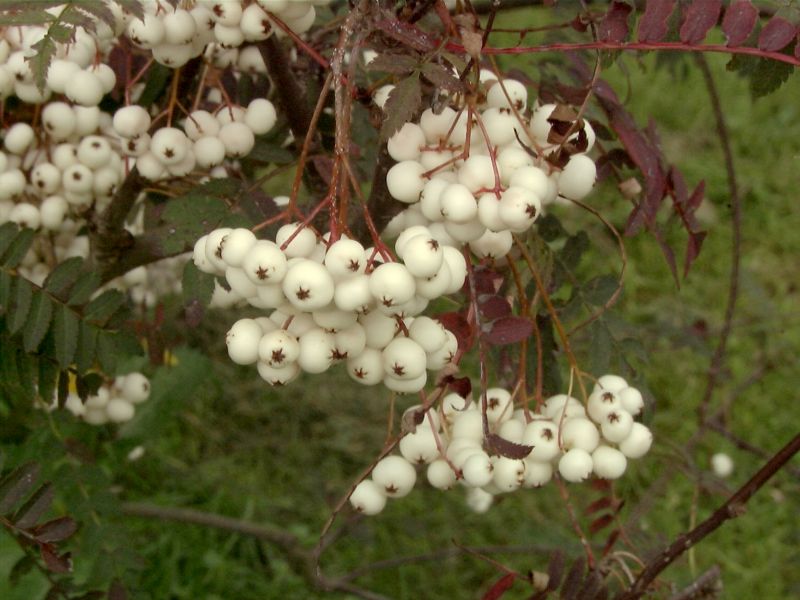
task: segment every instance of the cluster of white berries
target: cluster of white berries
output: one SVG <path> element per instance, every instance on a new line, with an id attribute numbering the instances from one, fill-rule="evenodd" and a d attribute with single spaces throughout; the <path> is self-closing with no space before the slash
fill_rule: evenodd
<path id="1" fill-rule="evenodd" d="M 446 395 L 437 409 L 428 410 L 422 423 L 402 438 L 399 444 L 400 455 L 387 456 L 376 464 L 370 479 L 361 481 L 350 496 L 352 507 L 365 514 L 376 514 L 384 508 L 387 499 L 405 496 L 414 486 L 417 476 L 415 465 L 426 465 L 427 480 L 434 488 L 447 490 L 459 483 L 467 489 L 467 503 L 478 512 L 487 511 L 495 495 L 522 489 L 541 487 L 550 481 L 555 471 L 567 482 L 581 482 L 593 476 L 604 479 L 617 479 L 625 472 L 628 460 L 643 457 L 652 445 L 652 434 L 647 427 L 633 419 L 644 408 L 642 394 L 617 375 L 605 375 L 599 379 L 585 406 L 576 399 L 563 394 L 548 398 L 539 411 L 528 413 L 522 409 L 515 409 L 511 394 L 500 387 L 487 390 L 486 416 L 491 432 L 510 442 L 532 447 L 529 453 L 523 460 L 490 454 L 484 447 L 483 417 L 480 404 L 453 393 Z M 407 410 L 417 411 L 422 408 L 418 406 Z"/>
<path id="2" fill-rule="evenodd" d="M 428 371 L 438 371 L 451 361 L 458 348 L 455 336 L 434 319 L 420 315 L 430 300 L 460 290 L 466 277 L 466 258 L 454 248 L 441 245 L 425 232 L 409 232 L 397 240 L 396 249 L 405 262 L 384 262 L 377 252 L 363 247 L 359 242 L 343 237 L 333 242 L 318 240 L 313 230 L 293 222 L 278 229 L 275 240 L 260 240 L 248 229 L 217 229 L 199 239 L 194 247 L 193 262 L 203 272 L 225 277 L 230 290 L 216 284 L 215 305 L 230 306 L 244 302 L 261 309 L 274 309 L 268 317 L 238 320 L 227 333 L 226 341 L 230 358 L 239 365 L 256 364 L 261 377 L 273 385 L 287 384 L 302 371 L 321 374 L 337 362 L 345 361 L 349 375 L 364 386 L 382 383 L 398 393 L 414 393 L 425 387 Z"/>
<path id="3" fill-rule="evenodd" d="M 145 12 L 143 19 L 127 16 L 124 23 L 124 32 L 134 45 L 150 51 L 156 61 L 171 68 L 181 67 L 193 58 L 205 53 L 215 66 L 223 68 L 233 65 L 241 71 L 264 73 L 266 69 L 258 47 L 253 44 L 266 39 L 272 35 L 283 36 L 285 32 L 275 22 L 275 17 L 296 34 L 303 34 L 310 29 L 316 18 L 316 6 L 329 4 L 331 0 L 197 0 L 190 8 L 172 7 L 165 3 L 149 0 L 144 4 Z"/>
<path id="4" fill-rule="evenodd" d="M 277 115 L 273 105 L 268 99 L 256 98 L 246 107 L 234 105 L 221 105 L 214 114 L 205 110 L 197 110 L 189 113 L 183 124 L 183 129 L 169 126 L 157 128 L 150 136 L 151 120 L 149 113 L 140 105 L 131 105 L 120 108 L 113 116 L 113 129 L 120 139 L 120 147 L 123 154 L 134 159 L 139 173 L 147 179 L 158 180 L 185 176 L 196 170 L 207 172 L 213 177 L 227 177 L 227 170 L 223 165 L 226 159 L 236 159 L 248 155 L 255 145 L 255 136 L 268 133 L 276 123 Z"/>
<path id="5" fill-rule="evenodd" d="M 487 87 L 485 108 L 470 116 L 466 108 L 456 109 L 446 106 L 438 113 L 431 109 L 424 110 L 418 122 L 406 123 L 388 140 L 387 149 L 391 157 L 398 162 L 387 173 L 386 182 L 390 196 L 411 206 L 389 223 L 386 234 L 389 238 L 412 225 L 427 225 L 441 237 L 447 237 L 459 244 L 467 243 L 478 256 L 504 256 L 512 246 L 512 234 L 527 231 L 547 205 L 561 198 L 580 200 L 590 192 L 596 179 L 596 164 L 587 154 L 594 142 L 594 134 L 588 122 L 582 123 L 588 143 L 585 152 L 573 154 L 562 170 L 552 167 L 544 158 L 559 146 L 548 141 L 552 125 L 548 120 L 556 106 L 552 104 L 537 106 L 530 117 L 526 117 L 527 91 L 524 85 L 510 78 L 499 82 L 491 73 L 484 73 L 484 83 Z M 385 103 L 389 91 L 382 87 L 374 98 L 379 105 Z M 569 137 L 575 138 L 581 133 L 577 131 Z"/>
<path id="6" fill-rule="evenodd" d="M 90 395 L 84 403 L 77 394 L 72 392 L 67 396 L 65 408 L 77 417 L 92 425 L 103 425 L 107 423 L 123 423 L 132 419 L 135 414 L 135 406 L 144 402 L 150 397 L 150 383 L 147 377 L 137 371 L 126 375 L 116 377 L 112 383 L 100 387 L 95 395 Z M 51 408 L 55 408 L 57 404 L 57 398 L 54 398 Z"/>

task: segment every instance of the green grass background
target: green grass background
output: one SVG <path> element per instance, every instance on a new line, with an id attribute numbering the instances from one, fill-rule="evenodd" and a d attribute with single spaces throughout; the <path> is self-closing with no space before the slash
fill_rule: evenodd
<path id="1" fill-rule="evenodd" d="M 215 315 L 197 330 L 184 332 L 188 343 L 216 358 L 209 362 L 197 351 L 181 351 L 175 372 L 160 372 L 154 383 L 154 402 L 122 435 L 98 431 L 57 416 L 49 423 L 41 414 L 25 446 L 2 440 L 12 458 L 37 457 L 64 491 L 55 508 L 76 514 L 83 526 L 72 545 L 78 580 L 105 581 L 114 567 L 97 557 L 114 556 L 133 598 L 225 599 L 330 597 L 311 587 L 278 548 L 233 533 L 119 515 L 118 500 L 142 500 L 163 505 L 190 507 L 284 528 L 312 548 L 333 505 L 382 446 L 389 404 L 386 392 L 358 387 L 341 375 L 307 377 L 283 390 L 268 389 L 253 370 L 234 367 L 224 357 L 223 331 L 234 315 Z M 638 552 L 644 557 L 708 514 L 759 467 L 761 460 L 736 448 L 713 432 L 692 453 L 683 448 L 696 429 L 695 411 L 726 302 L 731 236 L 729 201 L 721 151 L 703 82 L 691 59 L 672 61 L 656 70 L 654 57 L 629 57 L 603 74 L 613 83 L 640 124 L 651 118 L 658 124 L 666 157 L 681 167 L 690 186 L 705 178 L 708 199 L 701 216 L 709 232 L 702 254 L 678 291 L 652 237 L 643 234 L 625 241 L 629 259 L 623 299 L 613 313 L 648 349 L 637 376 L 655 400 L 646 417 L 657 438 L 652 453 L 632 466 L 617 486 Z M 800 194 L 800 81 L 793 79 L 772 96 L 753 102 L 744 81 L 725 71 L 725 57 L 709 56 L 727 118 L 744 200 L 741 293 L 722 383 L 714 397 L 715 406 L 727 399 L 758 365 L 765 365 L 763 377 L 736 397 L 727 414 L 731 430 L 753 444 L 774 451 L 797 432 L 800 336 L 799 318 Z M 550 551 L 556 548 L 575 558 L 581 553 L 555 486 L 509 495 L 483 516 L 469 512 L 460 489 L 442 493 L 422 484 L 406 499 L 391 502 L 381 516 L 350 523 L 346 532 L 323 556 L 324 571 L 333 577 L 374 561 L 446 551 L 458 545 L 507 546 L 515 552 L 493 555 L 516 570 L 545 569 Z M 800 596 L 800 546 L 798 480 L 782 472 L 752 499 L 745 515 L 714 533 L 663 575 L 680 588 L 713 564 L 722 566 L 725 598 L 781 599 Z M 478 598 L 500 574 L 490 565 L 471 556 L 439 556 L 431 560 L 370 572 L 358 584 L 394 598 Z M 579 270 L 587 278 L 618 266 L 613 246 L 602 226 L 574 210 L 558 209 L 558 216 L 571 232 L 585 227 L 594 243 Z M 0 535 L 0 597 L 10 600 L 42 598 L 47 583 L 33 571 L 11 588 L 6 577 L 21 552 L 6 534 Z M 607 182 L 587 200 L 621 226 L 630 207 Z M 95 454 L 96 462 L 84 467 L 54 451 L 54 434 L 79 440 Z M 733 455 L 737 469 L 728 481 L 717 480 L 710 472 L 707 459 L 718 450 Z M 587 486 L 570 486 L 578 512 L 599 494 Z M 669 238 L 681 247 L 683 235 L 671 220 L 664 219 Z M 147 449 L 141 461 L 127 462 L 126 453 L 140 443 Z M 537 58 L 522 57 L 513 66 L 535 73 Z M 650 492 L 651 484 L 672 472 L 667 488 Z M 528 597 L 518 585 L 506 598 Z"/>

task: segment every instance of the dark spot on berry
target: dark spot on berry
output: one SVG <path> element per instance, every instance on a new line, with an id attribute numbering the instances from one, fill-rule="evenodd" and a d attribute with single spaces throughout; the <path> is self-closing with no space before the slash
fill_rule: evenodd
<path id="1" fill-rule="evenodd" d="M 286 357 L 282 349 L 272 350 L 271 358 L 271 362 L 276 363 L 282 363 Z"/>
<path id="2" fill-rule="evenodd" d="M 344 360 L 348 358 L 348 352 L 342 352 L 337 349 L 334 349 L 331 355 L 331 356 L 334 361 L 339 360 Z"/>
<path id="3" fill-rule="evenodd" d="M 92 142 L 91 146 L 96 149 L 101 147 L 101 144 L 97 141 L 93 141 L 95 142 Z"/>
<path id="4" fill-rule="evenodd" d="M 487 400 L 487 404 L 488 408 L 492 410 L 496 409 L 499 405 L 500 404 L 498 399 L 496 398 L 488 398 Z"/>
<path id="5" fill-rule="evenodd" d="M 224 10 L 221 4 L 219 3 L 213 6 L 212 10 L 214 14 L 218 17 L 220 17 L 224 14 Z"/>
<path id="6" fill-rule="evenodd" d="M 392 370 L 396 376 L 403 376 L 405 373 L 405 367 L 396 363 L 392 366 Z"/>
<path id="7" fill-rule="evenodd" d="M 549 441 L 554 438 L 554 434 L 552 430 L 552 429 L 547 428 L 549 429 L 543 429 L 541 433 L 541 438 Z"/>
<path id="8" fill-rule="evenodd" d="M 347 269 L 353 272 L 357 272 L 359 270 L 360 266 L 360 262 L 357 260 L 351 259 L 348 264 Z"/>
<path id="9" fill-rule="evenodd" d="M 353 374 L 359 379 L 363 379 L 365 378 L 367 374 L 364 370 L 363 368 L 358 368 L 354 370 Z"/>
<path id="10" fill-rule="evenodd" d="M 72 176 L 73 180 L 78 181 L 82 180 L 82 176 L 79 172 L 75 171 L 77 172 L 73 172 Z"/>
<path id="11" fill-rule="evenodd" d="M 615 423 L 619 422 L 621 417 L 615 412 L 611 412 L 607 417 L 608 422 L 611 423 Z"/>
<path id="12" fill-rule="evenodd" d="M 385 492 L 388 494 L 394 494 L 398 492 L 398 488 L 393 485 L 394 484 L 389 484 L 391 485 L 385 486 Z"/>
<path id="13" fill-rule="evenodd" d="M 384 306 L 389 307 L 395 306 L 394 305 L 394 300 L 391 298 L 382 297 L 381 302 Z"/>
<path id="14" fill-rule="evenodd" d="M 526 214 L 531 218 L 535 218 L 537 214 L 537 210 L 534 204 L 528 204 L 525 209 Z"/>
<path id="15" fill-rule="evenodd" d="M 430 248 L 434 251 L 438 250 L 440 245 L 438 241 L 432 238 L 427 241 Z"/>
<path id="16" fill-rule="evenodd" d="M 310 295 L 310 290 L 299 287 L 297 291 L 296 292 L 296 296 L 298 300 L 305 300 L 309 298 L 311 294 Z"/>
<path id="17" fill-rule="evenodd" d="M 259 266 L 259 267 L 256 272 L 256 276 L 257 276 L 259 280 L 264 280 L 268 278 L 268 272 L 266 268 Z"/>
<path id="18" fill-rule="evenodd" d="M 614 401 L 614 395 L 610 392 L 604 392 L 601 398 L 604 402 L 608 402 L 610 403 Z"/>
<path id="19" fill-rule="evenodd" d="M 164 151 L 164 156 L 167 158 L 173 158 L 175 155 L 174 149 L 170 148 L 166 148 Z"/>

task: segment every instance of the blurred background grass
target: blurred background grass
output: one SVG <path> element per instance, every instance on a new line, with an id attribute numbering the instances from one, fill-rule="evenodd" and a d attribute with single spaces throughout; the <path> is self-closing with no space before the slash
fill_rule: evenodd
<path id="1" fill-rule="evenodd" d="M 135 598 L 227 599 L 328 597 L 310 586 L 307 577 L 277 548 L 249 537 L 206 528 L 119 515 L 117 499 L 196 508 L 286 529 L 312 548 L 334 504 L 383 445 L 389 401 L 386 392 L 356 386 L 339 372 L 331 377 L 306 377 L 285 389 L 267 389 L 253 369 L 236 368 L 225 359 L 223 336 L 233 314 L 210 315 L 199 329 L 183 332 L 189 345 L 215 357 L 211 362 L 195 351 L 178 352 L 179 366 L 156 376 L 153 400 L 119 437 L 55 416 L 49 426 L 43 419 L 24 450 L 5 442 L 12 457 L 36 456 L 65 491 L 58 507 L 79 516 L 84 528 L 72 545 L 78 579 L 99 580 L 108 576 L 108 561 L 88 560 L 98 554 L 115 556 L 134 571 L 120 572 Z M 655 241 L 646 234 L 625 240 L 629 259 L 624 295 L 613 316 L 627 323 L 649 353 L 636 378 L 656 399 L 646 418 L 657 436 L 652 454 L 632 464 L 616 490 L 628 501 L 621 514 L 643 556 L 704 518 L 763 462 L 710 432 L 691 454 L 683 448 L 696 429 L 695 410 L 722 319 L 728 284 L 731 235 L 726 174 L 704 83 L 691 58 L 670 59 L 657 69 L 655 57 L 628 57 L 602 74 L 615 85 L 640 124 L 651 118 L 658 124 L 666 156 L 681 167 L 690 186 L 705 178 L 707 201 L 701 213 L 709 237 L 688 278 L 676 289 Z M 745 82 L 725 70 L 725 57 L 709 56 L 729 125 L 744 204 L 741 292 L 726 367 L 714 403 L 736 396 L 727 413 L 732 432 L 751 443 L 772 452 L 796 433 L 800 302 L 800 220 L 797 209 L 800 174 L 800 81 L 793 79 L 774 95 L 752 102 Z M 441 493 L 421 483 L 408 498 L 391 502 L 379 517 L 349 522 L 346 532 L 323 556 L 323 569 L 332 576 L 384 559 L 438 553 L 433 559 L 369 572 L 356 583 L 395 598 L 476 598 L 500 575 L 494 567 L 470 556 L 455 556 L 453 543 L 479 547 L 507 546 L 508 552 L 492 555 L 520 572 L 545 568 L 552 549 L 576 558 L 581 553 L 555 486 L 506 496 L 483 516 L 469 511 L 460 490 Z M 724 526 L 666 572 L 665 578 L 683 586 L 713 564 L 721 565 L 726 598 L 780 599 L 800 596 L 800 547 L 798 479 L 782 472 L 749 503 L 746 515 Z M 587 277 L 618 267 L 613 244 L 601 225 L 576 211 L 560 208 L 556 213 L 571 232 L 586 228 L 594 244 L 580 266 Z M 0 537 L 0 598 L 25 600 L 43 597 L 47 581 L 33 571 L 11 588 L 6 577 L 21 552 L 5 534 Z M 621 227 L 630 207 L 607 182 L 588 200 Z M 76 476 L 75 462 L 53 453 L 54 430 L 62 438 L 80 439 L 96 460 Z M 727 482 L 711 475 L 708 458 L 718 450 L 731 454 L 737 466 Z M 599 495 L 587 486 L 569 487 L 579 511 Z M 136 462 L 126 460 L 127 452 L 142 443 L 146 454 Z M 536 59 L 522 57 L 513 66 L 536 71 Z M 673 474 L 666 488 L 648 491 L 664 474 Z M 682 242 L 680 229 L 666 222 L 670 240 Z M 736 386 L 763 370 L 754 383 L 742 391 Z M 111 483 L 109 496 L 90 491 Z M 513 590 L 505 597 L 522 598 L 529 594 Z"/>

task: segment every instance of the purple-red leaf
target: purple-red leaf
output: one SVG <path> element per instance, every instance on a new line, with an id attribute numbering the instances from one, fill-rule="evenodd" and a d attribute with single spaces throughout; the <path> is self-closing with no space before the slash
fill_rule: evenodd
<path id="1" fill-rule="evenodd" d="M 707 234 L 707 231 L 699 231 L 695 232 L 690 232 L 687 244 L 684 265 L 684 277 L 686 277 L 694 260 L 698 257 Z"/>
<path id="2" fill-rule="evenodd" d="M 76 532 L 78 527 L 76 522 L 71 517 L 62 517 L 47 522 L 35 528 L 32 532 L 35 539 L 40 542 L 45 543 L 59 542 L 68 538 Z"/>
<path id="3" fill-rule="evenodd" d="M 487 447 L 492 451 L 504 457 L 519 460 L 525 459 L 532 450 L 533 446 L 514 443 L 506 439 L 495 433 L 487 435 L 486 442 Z"/>
<path id="4" fill-rule="evenodd" d="M 494 345 L 503 345 L 517 343 L 529 337 L 533 332 L 533 325 L 530 320 L 522 317 L 509 316 L 498 319 L 492 323 L 491 328 L 486 336 L 487 341 Z"/>
<path id="5" fill-rule="evenodd" d="M 384 19 L 378 20 L 376 25 L 384 34 L 405 46 L 408 46 L 421 52 L 430 52 L 438 47 L 438 41 L 432 35 L 413 24 L 401 21 L 393 17 Z"/>
<path id="6" fill-rule="evenodd" d="M 621 42 L 626 40 L 629 32 L 628 21 L 628 17 L 633 8 L 630 5 L 619 0 L 613 0 L 604 18 L 597 25 L 597 36 L 600 41 Z"/>
<path id="7" fill-rule="evenodd" d="M 609 496 L 604 496 L 593 502 L 587 506 L 584 512 L 589 515 L 604 509 L 611 508 L 615 503 L 613 497 Z"/>
<path id="8" fill-rule="evenodd" d="M 789 44 L 795 37 L 798 30 L 796 26 L 782 17 L 775 16 L 766 24 L 760 33 L 758 41 L 758 47 L 762 50 L 769 52 L 779 51 Z"/>
<path id="9" fill-rule="evenodd" d="M 443 326 L 454 334 L 458 342 L 459 349 L 463 351 L 468 349 L 472 336 L 472 329 L 468 321 L 461 313 L 455 312 L 450 312 L 437 315 L 437 320 L 441 322 Z"/>
<path id="10" fill-rule="evenodd" d="M 659 42 L 663 40 L 668 31 L 668 24 L 669 18 L 673 11 L 675 4 L 675 0 L 648 0 L 646 4 L 644 13 L 639 21 L 638 32 L 638 38 L 640 42 Z"/>
<path id="11" fill-rule="evenodd" d="M 612 523 L 615 517 L 611 514 L 605 514 L 600 517 L 592 522 L 589 526 L 589 530 L 592 535 L 603 529 Z"/>
<path id="12" fill-rule="evenodd" d="M 758 10 L 752 4 L 750 0 L 734 0 L 726 10 L 722 23 L 722 29 L 727 39 L 727 46 L 739 46 L 745 42 L 748 38 L 756 24 L 758 17 Z"/>
<path id="13" fill-rule="evenodd" d="M 717 22 L 722 6 L 722 0 L 693 0 L 686 12 L 684 20 L 680 29 L 680 37 L 681 41 L 687 44 L 696 44 L 702 42 L 705 38 L 708 32 Z"/>
<path id="14" fill-rule="evenodd" d="M 509 303 L 504 297 L 496 295 L 487 295 L 478 298 L 481 315 L 488 320 L 493 320 L 510 315 L 511 313 L 511 307 Z"/>
<path id="15" fill-rule="evenodd" d="M 61 574 L 70 572 L 72 568 L 72 563 L 69 552 L 62 555 L 58 554 L 54 546 L 50 544 L 42 544 L 40 547 L 40 554 L 47 569 L 52 572 Z"/>
<path id="16" fill-rule="evenodd" d="M 513 573 L 508 573 L 495 582 L 489 590 L 483 595 L 482 600 L 497 600 L 500 598 L 512 587 L 517 575 Z"/>

